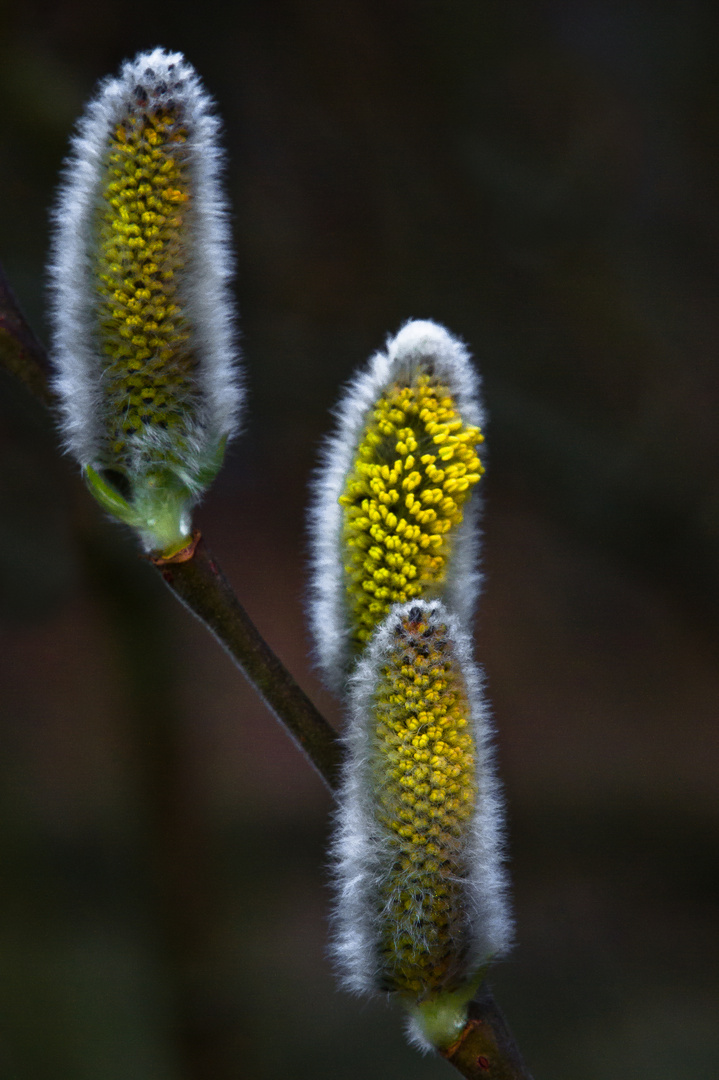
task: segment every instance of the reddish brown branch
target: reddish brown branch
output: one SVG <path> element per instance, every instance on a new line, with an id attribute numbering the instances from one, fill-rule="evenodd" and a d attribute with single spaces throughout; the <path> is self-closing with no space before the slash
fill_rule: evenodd
<path id="1" fill-rule="evenodd" d="M 167 585 L 190 611 L 203 622 L 236 663 L 274 714 L 304 751 L 330 788 L 336 787 L 340 759 L 340 746 L 335 732 L 264 640 L 248 616 L 202 539 L 197 538 L 192 556 L 179 561 L 158 559 L 156 563 Z"/>
<path id="2" fill-rule="evenodd" d="M 468 1021 L 459 1039 L 441 1055 L 463 1075 L 471 1080 L 531 1080 L 509 1028 L 490 991 L 485 984 L 469 1007 Z"/>
<path id="3" fill-rule="evenodd" d="M 157 568 L 169 587 L 187 608 L 204 623 L 237 664 L 272 711 L 307 755 L 330 788 L 336 788 L 341 752 L 337 735 L 299 686 L 256 629 L 202 540 L 198 538 L 193 549 L 186 549 L 184 561 L 156 560 Z M 484 987 L 469 1007 L 468 1021 L 460 1038 L 442 1056 L 468 1080 L 531 1080 L 508 1027 L 488 988 Z M 0 364 L 23 381 L 34 395 L 49 406 L 54 397 L 49 387 L 47 355 L 19 310 L 0 266 Z"/>

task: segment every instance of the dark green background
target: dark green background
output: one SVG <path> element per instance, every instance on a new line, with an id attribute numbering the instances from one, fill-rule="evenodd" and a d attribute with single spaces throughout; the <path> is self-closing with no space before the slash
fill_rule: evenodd
<path id="1" fill-rule="evenodd" d="M 719 8 L 709 0 L 485 0 L 279 0 L 131 3 L 25 2 L 0 5 L 0 255 L 26 311 L 44 337 L 43 264 L 48 241 L 47 213 L 70 131 L 96 81 L 138 50 L 161 44 L 187 53 L 223 113 L 249 401 L 244 434 L 196 518 L 252 615 L 303 684 L 340 724 L 340 713 L 312 674 L 303 612 L 306 484 L 340 383 L 409 316 L 436 318 L 468 341 L 483 372 L 488 415 L 483 598 L 476 637 L 494 705 L 507 798 L 518 946 L 495 975 L 496 991 L 538 1080 L 714 1080 L 719 1071 L 717 884 L 719 705 L 719 306 Z M 326 955 L 328 797 L 316 777 L 218 649 L 164 591 L 122 530 L 101 520 L 40 410 L 4 377 L 0 407 L 0 528 L 2 715 L 0 721 L 0 1077 L 4 1080 L 250 1080 L 450 1077 L 448 1066 L 406 1049 L 395 1012 L 337 993 Z"/>

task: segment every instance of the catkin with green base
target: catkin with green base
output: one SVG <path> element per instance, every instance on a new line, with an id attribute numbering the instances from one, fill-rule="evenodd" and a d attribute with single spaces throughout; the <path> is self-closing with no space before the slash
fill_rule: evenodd
<path id="1" fill-rule="evenodd" d="M 169 552 L 188 541 L 191 509 L 220 467 L 227 439 L 236 431 L 241 394 L 229 291 L 231 265 L 225 203 L 220 188 L 219 124 L 212 103 L 193 68 L 179 55 L 156 49 L 124 64 L 118 77 L 106 80 L 79 123 L 57 201 L 50 272 L 54 326 L 52 355 L 66 444 L 81 465 L 91 491 L 107 510 L 136 529 L 147 549 Z"/>
<path id="2" fill-rule="evenodd" d="M 508 948 L 511 924 L 506 901 L 502 849 L 501 801 L 492 763 L 489 722 L 481 691 L 481 676 L 471 656 L 471 646 L 456 620 L 440 602 L 417 601 L 394 607 L 375 633 L 350 682 L 350 718 L 345 769 L 338 804 L 338 826 L 334 846 L 336 893 L 334 953 L 346 985 L 359 992 L 389 992 L 404 1004 L 411 1016 L 414 1038 L 429 1045 L 447 1046 L 464 1022 L 466 1007 L 489 960 Z"/>

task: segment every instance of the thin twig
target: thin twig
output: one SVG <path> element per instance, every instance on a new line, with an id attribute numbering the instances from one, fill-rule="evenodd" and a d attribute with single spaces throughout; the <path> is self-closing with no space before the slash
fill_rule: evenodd
<path id="1" fill-rule="evenodd" d="M 442 1056 L 469 1080 L 531 1080 L 509 1028 L 488 987 L 485 983 L 469 1007 L 467 1023 L 460 1037 Z"/>
<path id="2" fill-rule="evenodd" d="M 337 783 L 341 751 L 337 734 L 304 693 L 256 629 L 202 540 L 198 539 L 185 561 L 175 562 L 158 559 L 155 564 L 168 585 L 186 607 L 204 623 L 237 664 L 278 719 L 302 748 L 330 788 L 334 790 Z M 468 1080 L 531 1080 L 510 1032 L 486 984 L 470 1006 L 468 1021 L 459 1039 L 442 1056 Z M 0 267 L 0 364 L 23 381 L 31 391 L 47 405 L 52 405 L 53 396 L 48 384 L 49 365 L 45 351 L 33 333 L 19 309 Z"/>
<path id="3" fill-rule="evenodd" d="M 230 655 L 280 722 L 284 724 L 291 736 L 302 749 L 330 788 L 336 788 L 341 755 L 336 733 L 267 644 L 247 614 L 203 540 L 199 538 L 195 544 L 192 557 L 180 562 L 156 560 L 156 565 L 166 583 L 179 599 L 209 630 Z"/>

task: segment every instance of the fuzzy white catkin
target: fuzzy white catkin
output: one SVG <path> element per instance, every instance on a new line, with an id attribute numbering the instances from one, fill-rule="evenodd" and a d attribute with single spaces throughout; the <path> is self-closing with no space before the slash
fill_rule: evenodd
<path id="1" fill-rule="evenodd" d="M 432 946 L 427 945 L 422 928 L 431 894 L 421 901 L 421 880 L 413 870 L 398 871 L 398 859 L 403 858 L 397 819 L 392 826 L 392 809 L 406 805 L 386 792 L 416 790 L 381 770 L 395 768 L 399 744 L 386 717 L 407 715 L 387 697 L 388 681 L 399 675 L 406 640 L 421 653 L 425 640 L 435 657 L 447 657 L 455 684 L 463 687 L 468 731 L 473 741 L 475 799 L 470 817 L 463 821 L 460 838 L 436 841 L 453 862 L 435 873 L 435 887 L 449 880 L 453 894 L 448 936 L 457 953 L 440 979 L 451 989 L 472 978 L 486 961 L 508 951 L 512 929 L 503 852 L 503 806 L 494 764 L 491 724 L 483 694 L 483 676 L 472 656 L 471 642 L 456 618 L 439 602 L 417 601 L 394 607 L 369 644 L 349 681 L 349 718 L 345 741 L 347 754 L 338 799 L 335 836 L 332 850 L 335 890 L 333 955 L 346 988 L 365 995 L 392 989 L 407 998 L 406 982 L 397 979 L 396 957 L 386 946 L 394 931 L 387 921 L 404 905 L 386 899 L 401 894 L 419 902 L 393 933 L 398 943 L 403 935 L 416 935 L 420 983 L 427 972 L 428 986 L 415 992 L 417 1001 L 443 990 L 432 983 Z M 426 806 L 438 805 L 431 792 L 447 782 L 427 774 Z M 415 743 L 406 740 L 404 761 L 434 720 L 417 726 Z M 419 1028 L 411 1030 L 415 1042 L 424 1042 Z M 407 625 L 415 629 L 414 645 L 407 635 Z M 429 746 L 438 744 L 430 729 Z M 448 769 L 445 760 L 435 767 Z M 432 821 L 432 811 L 423 811 Z"/>
<path id="2" fill-rule="evenodd" d="M 335 410 L 336 426 L 324 445 L 314 480 L 310 520 L 311 556 L 310 621 L 318 664 L 329 686 L 340 691 L 350 668 L 352 630 L 346 597 L 346 553 L 343 546 L 343 511 L 338 501 L 356 457 L 359 444 L 372 409 L 381 395 L 397 381 L 411 379 L 419 371 L 426 371 L 448 388 L 463 423 L 481 427 L 485 418 L 480 399 L 480 381 L 465 345 L 439 324 L 424 319 L 407 322 L 394 337 L 388 338 L 385 351 L 374 354 L 366 367 L 349 382 Z M 451 558 L 441 596 L 466 626 L 470 624 L 480 582 L 477 564 L 479 538 L 477 497 L 465 505 L 464 519 L 453 537 Z"/>
<path id="3" fill-rule="evenodd" d="M 190 343 L 195 359 L 192 415 L 184 425 L 184 464 L 176 467 L 191 491 L 203 488 L 201 477 L 206 458 L 220 441 L 236 433 L 242 395 L 230 284 L 233 266 L 227 208 L 220 182 L 224 159 L 218 141 L 221 123 L 214 113 L 214 105 L 193 67 L 179 54 L 156 48 L 124 63 L 118 76 L 104 80 L 78 123 L 53 212 L 54 227 L 49 272 L 53 324 L 52 357 L 56 371 L 54 386 L 58 396 L 66 446 L 82 466 L 113 467 L 103 420 L 104 397 L 103 374 L 107 362 L 99 345 L 98 309 L 99 299 L 95 259 L 98 242 L 98 223 L 102 213 L 102 188 L 107 179 L 110 141 L 118 124 L 140 118 L 146 109 L 172 109 L 187 135 L 182 152 L 189 192 L 183 236 L 179 239 L 184 261 L 179 289 L 183 318 L 189 327 Z M 168 438 L 150 425 L 133 437 L 137 458 L 162 452 Z"/>

